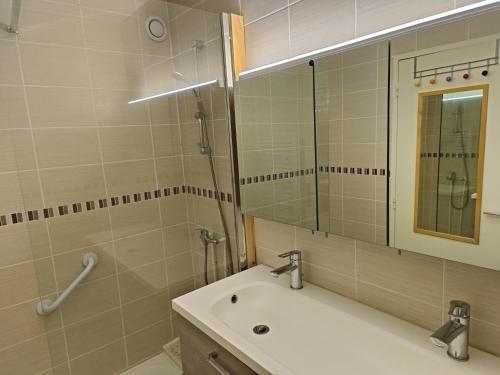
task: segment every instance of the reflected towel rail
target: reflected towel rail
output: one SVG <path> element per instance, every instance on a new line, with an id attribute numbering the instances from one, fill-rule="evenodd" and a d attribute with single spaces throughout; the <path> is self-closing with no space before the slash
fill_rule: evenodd
<path id="1" fill-rule="evenodd" d="M 91 252 L 84 255 L 83 259 L 83 263 L 84 269 L 70 284 L 58 297 L 55 301 L 49 299 L 45 299 L 41 301 L 37 304 L 37 313 L 40 315 L 47 315 L 57 309 L 72 292 L 92 270 L 98 263 L 98 257 L 95 253 Z"/>

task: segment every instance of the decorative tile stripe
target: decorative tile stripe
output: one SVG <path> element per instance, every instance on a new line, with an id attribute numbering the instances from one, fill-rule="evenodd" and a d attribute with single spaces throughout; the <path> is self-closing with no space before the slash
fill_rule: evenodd
<path id="1" fill-rule="evenodd" d="M 240 185 L 247 185 L 252 184 L 272 181 L 293 178 L 306 175 L 314 175 L 314 168 L 310 169 L 278 173 L 240 178 Z M 386 169 L 352 167 L 332 166 L 319 166 L 318 168 L 320 173 L 350 174 L 369 176 L 386 176 Z"/>
<path id="2" fill-rule="evenodd" d="M 149 200 L 178 195 L 187 193 L 210 199 L 216 199 L 218 193 L 213 190 L 191 186 L 176 186 L 138 193 L 127 194 L 120 196 L 116 196 L 83 202 L 78 202 L 40 209 L 32 209 L 25 212 L 17 212 L 9 214 L 0 215 L 0 227 L 27 222 L 37 221 L 41 219 L 49 219 L 69 215 L 77 214 L 94 210 L 107 208 L 108 206 L 113 207 L 120 205 L 127 205 Z M 233 197 L 231 193 L 219 192 L 221 202 L 233 203 Z"/>
<path id="3" fill-rule="evenodd" d="M 257 176 L 246 177 L 240 178 L 240 185 L 250 185 L 250 184 L 266 182 L 286 179 L 293 178 L 306 175 L 314 175 L 314 168 L 310 168 L 308 169 L 304 169 L 300 170 L 292 171 L 281 172 L 263 175 Z"/>
<path id="4" fill-rule="evenodd" d="M 476 153 L 444 153 L 440 152 L 442 153 L 421 153 L 419 158 L 469 158 L 474 159 L 480 156 Z"/>
<path id="5" fill-rule="evenodd" d="M 368 176 L 386 176 L 386 169 L 381 168 L 381 169 L 374 168 L 360 167 L 353 167 L 331 166 L 320 166 L 319 171 L 323 173 L 342 174 L 350 174 Z"/>

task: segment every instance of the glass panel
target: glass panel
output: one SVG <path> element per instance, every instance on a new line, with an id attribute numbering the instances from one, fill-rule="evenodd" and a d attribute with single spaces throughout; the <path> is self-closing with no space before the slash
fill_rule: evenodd
<path id="1" fill-rule="evenodd" d="M 243 212 L 250 215 L 313 229 L 317 228 L 314 133 L 313 82 L 312 68 L 307 63 L 302 65 L 256 77 L 240 80 L 235 87 L 235 103 L 237 114 L 237 129 L 242 208 Z"/>
<path id="2" fill-rule="evenodd" d="M 417 229 L 473 239 L 476 232 L 476 209 L 478 178 L 478 162 L 480 158 L 480 140 L 483 104 L 483 90 L 458 89 L 447 92 L 426 93 L 421 96 L 422 105 L 420 139 L 421 144 L 419 155 L 420 162 L 419 175 Z"/>

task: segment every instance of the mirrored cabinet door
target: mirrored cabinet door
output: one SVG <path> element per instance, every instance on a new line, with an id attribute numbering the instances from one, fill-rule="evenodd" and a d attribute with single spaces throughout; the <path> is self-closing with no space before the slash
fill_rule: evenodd
<path id="1" fill-rule="evenodd" d="M 235 101 L 238 149 L 238 163 L 240 179 L 241 204 L 243 213 L 254 216 L 317 230 L 318 222 L 316 175 L 313 93 L 313 69 L 308 63 L 255 77 L 239 80 L 235 86 Z"/>

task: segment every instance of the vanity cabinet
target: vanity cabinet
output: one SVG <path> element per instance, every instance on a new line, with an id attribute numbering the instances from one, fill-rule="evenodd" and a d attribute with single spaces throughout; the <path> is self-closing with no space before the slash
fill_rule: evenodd
<path id="1" fill-rule="evenodd" d="M 178 316 L 181 346 L 183 371 L 183 375 L 253 375 L 257 373 L 252 370 L 220 345 L 200 330 L 185 319 Z"/>

